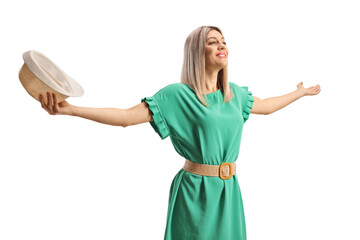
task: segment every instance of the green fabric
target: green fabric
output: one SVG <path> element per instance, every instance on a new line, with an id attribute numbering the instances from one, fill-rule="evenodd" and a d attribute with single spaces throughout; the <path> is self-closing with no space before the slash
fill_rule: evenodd
<path id="1" fill-rule="evenodd" d="M 251 93 L 246 86 L 241 87 L 232 82 L 228 82 L 234 94 L 233 100 L 223 104 L 223 93 L 220 89 L 207 95 L 209 106 L 203 106 L 192 89 L 188 85 L 181 83 L 170 84 L 161 89 L 151 97 L 146 97 L 140 100 L 147 103 L 154 119 L 149 123 L 162 139 L 169 136 L 176 151 L 184 158 L 197 163 L 212 165 L 219 165 L 224 162 L 235 163 L 239 154 L 243 125 L 249 117 L 254 99 Z M 246 240 L 246 234 L 245 219 L 242 198 L 237 176 L 233 176 L 229 179 L 223 180 L 218 177 L 210 177 L 193 174 L 181 169 L 175 176 L 171 185 L 168 205 L 167 222 L 164 240 Z"/>

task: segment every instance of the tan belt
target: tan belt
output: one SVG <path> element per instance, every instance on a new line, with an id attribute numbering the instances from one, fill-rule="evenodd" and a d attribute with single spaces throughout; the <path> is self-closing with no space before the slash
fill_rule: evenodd
<path id="1" fill-rule="evenodd" d="M 231 178 L 232 176 L 236 174 L 236 165 L 235 161 L 234 163 L 225 162 L 220 165 L 211 165 L 201 164 L 190 161 L 186 159 L 183 169 L 189 172 L 200 175 L 205 176 L 210 176 L 219 177 L 224 180 Z"/>

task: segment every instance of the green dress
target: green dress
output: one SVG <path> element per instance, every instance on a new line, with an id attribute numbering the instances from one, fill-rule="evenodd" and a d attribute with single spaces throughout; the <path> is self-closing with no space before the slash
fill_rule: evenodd
<path id="1" fill-rule="evenodd" d="M 161 89 L 151 97 L 146 97 L 140 100 L 147 103 L 152 113 L 153 120 L 149 123 L 162 139 L 169 136 L 174 147 L 178 154 L 186 159 L 198 163 L 212 165 L 219 165 L 225 162 L 233 163 L 238 159 L 243 125 L 249 117 L 253 104 L 254 98 L 246 86 L 241 87 L 232 82 L 228 82 L 234 95 L 230 102 L 223 103 L 223 93 L 220 89 L 207 95 L 208 108 L 201 104 L 192 88 L 185 83 L 176 83 L 170 84 Z M 194 174 L 181 169 L 173 179 L 170 189 L 165 235 L 164 240 L 246 240 L 246 234 L 245 219 L 242 198 L 237 175 L 233 175 L 230 179 L 223 180 L 219 177 L 211 177 Z"/>

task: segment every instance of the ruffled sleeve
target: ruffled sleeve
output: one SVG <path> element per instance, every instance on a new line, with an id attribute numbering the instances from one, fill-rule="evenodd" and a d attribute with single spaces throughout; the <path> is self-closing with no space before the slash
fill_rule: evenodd
<path id="1" fill-rule="evenodd" d="M 160 109 L 160 107 L 156 100 L 154 95 L 154 97 L 146 97 L 141 99 L 141 102 L 145 102 L 147 103 L 152 114 L 153 121 L 149 122 L 155 131 L 160 136 L 162 140 L 166 138 L 166 137 L 170 135 L 170 132 L 168 126 L 164 117 Z"/>
<path id="2" fill-rule="evenodd" d="M 253 106 L 254 99 L 251 92 L 249 91 L 247 86 L 242 86 L 240 88 L 242 92 L 242 111 L 244 122 L 245 123 L 248 119 L 251 112 L 251 110 Z"/>

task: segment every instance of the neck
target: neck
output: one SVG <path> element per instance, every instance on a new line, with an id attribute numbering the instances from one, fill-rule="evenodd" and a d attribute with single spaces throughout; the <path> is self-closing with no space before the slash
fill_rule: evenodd
<path id="1" fill-rule="evenodd" d="M 218 72 L 222 69 L 211 70 L 207 70 L 206 68 L 205 74 L 206 86 L 206 90 L 205 88 L 206 93 L 210 93 L 214 92 L 218 90 L 217 84 L 217 80 Z"/>

